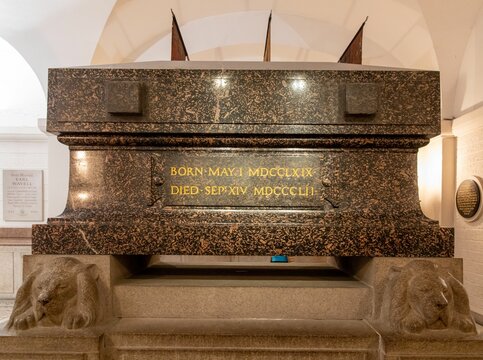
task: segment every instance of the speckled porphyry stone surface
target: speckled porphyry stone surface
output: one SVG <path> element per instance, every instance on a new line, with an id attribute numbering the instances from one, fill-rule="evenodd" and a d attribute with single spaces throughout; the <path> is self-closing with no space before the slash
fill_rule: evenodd
<path id="1" fill-rule="evenodd" d="M 194 254 L 219 255 L 269 255 L 280 253 L 291 255 L 392 256 L 453 256 L 452 229 L 440 229 L 437 223 L 424 217 L 419 206 L 416 167 L 416 150 L 439 132 L 439 73 L 329 64 L 163 63 L 140 64 L 51 70 L 49 74 L 48 130 L 59 135 L 59 140 L 70 146 L 71 160 L 69 197 L 65 212 L 44 225 L 34 226 L 33 249 L 34 253 L 75 254 Z"/>
<path id="2" fill-rule="evenodd" d="M 439 133 L 439 72 L 413 71 L 337 64 L 285 63 L 272 64 L 248 63 L 205 63 L 161 62 L 101 67 L 50 69 L 49 77 L 48 131 L 66 133 L 78 132 L 83 133 L 103 132 L 128 133 L 266 134 L 343 135 L 378 134 L 435 135 Z M 142 112 L 126 111 L 128 104 L 137 109 L 138 101 L 142 107 Z M 113 88 L 117 89 L 114 102 L 109 95 Z M 141 89 L 141 99 L 133 89 L 139 85 Z M 118 112 L 112 107 L 116 104 L 120 107 Z M 124 101 L 121 93 L 124 86 Z M 354 101 L 361 96 L 363 101 Z"/>

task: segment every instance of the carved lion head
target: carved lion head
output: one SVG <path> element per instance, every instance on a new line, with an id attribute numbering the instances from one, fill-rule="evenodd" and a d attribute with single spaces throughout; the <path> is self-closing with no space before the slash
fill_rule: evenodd
<path id="1" fill-rule="evenodd" d="M 98 308 L 97 269 L 95 265 L 87 265 L 74 258 L 66 257 L 58 257 L 44 264 L 38 265 L 32 273 L 28 276 L 18 292 L 13 311 L 7 326 L 8 328 L 27 329 L 39 325 L 61 325 L 68 328 L 78 328 L 92 325 L 96 321 Z"/>
<path id="2" fill-rule="evenodd" d="M 467 295 L 461 283 L 447 271 L 440 268 L 429 260 L 413 260 L 403 267 L 394 269 L 393 277 L 389 284 L 389 318 L 392 327 L 403 332 L 418 333 L 424 330 L 453 329 L 465 332 L 475 332 L 475 325 L 470 314 L 469 304 Z"/>

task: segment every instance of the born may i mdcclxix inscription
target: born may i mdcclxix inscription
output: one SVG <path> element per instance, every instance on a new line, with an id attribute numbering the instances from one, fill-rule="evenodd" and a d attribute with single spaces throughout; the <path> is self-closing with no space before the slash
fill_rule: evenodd
<path id="1" fill-rule="evenodd" d="M 235 156 L 229 153 L 209 153 L 195 155 L 172 153 L 168 155 L 156 156 L 158 164 L 154 181 L 160 189 L 164 206 L 218 206 L 241 207 L 319 207 L 324 202 L 325 190 L 329 182 L 325 174 L 321 173 L 320 157 L 310 154 L 272 155 L 240 153 Z"/>

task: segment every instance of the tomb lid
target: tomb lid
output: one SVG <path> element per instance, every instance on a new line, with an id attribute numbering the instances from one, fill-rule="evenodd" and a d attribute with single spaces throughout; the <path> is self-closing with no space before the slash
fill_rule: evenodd
<path id="1" fill-rule="evenodd" d="M 53 69 L 49 70 L 49 93 L 47 130 L 54 133 L 163 134 L 202 134 L 221 135 L 225 134 L 326 136 L 337 135 L 414 136 L 428 138 L 440 133 L 440 87 L 439 72 L 389 68 L 347 64 L 326 63 L 228 62 L 181 62 L 154 62 Z"/>
<path id="2" fill-rule="evenodd" d="M 214 70 L 224 69 L 229 70 L 300 70 L 311 71 L 320 70 L 353 71 L 391 71 L 414 72 L 421 71 L 439 73 L 438 71 L 424 70 L 378 66 L 325 62 L 267 62 L 245 61 L 149 61 L 147 62 L 121 63 L 119 64 L 104 64 L 72 67 L 72 68 L 93 69 L 173 69 Z"/>

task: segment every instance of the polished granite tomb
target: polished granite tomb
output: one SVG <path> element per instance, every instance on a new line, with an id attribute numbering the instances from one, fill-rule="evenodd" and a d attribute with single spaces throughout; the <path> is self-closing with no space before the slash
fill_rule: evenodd
<path id="1" fill-rule="evenodd" d="M 65 212 L 33 228 L 33 253 L 38 254 L 136 254 L 221 255 L 359 256 L 448 257 L 453 255 L 453 230 L 443 228 L 422 214 L 418 196 L 416 162 L 417 150 L 440 132 L 440 112 L 439 73 L 341 64 L 157 62 L 50 70 L 47 129 L 69 146 L 71 155 L 69 195 Z"/>
<path id="2" fill-rule="evenodd" d="M 483 335 L 471 316 L 469 300 L 462 284 L 462 260 L 453 258 L 453 229 L 444 229 L 421 213 L 418 199 L 416 157 L 418 149 L 440 132 L 439 73 L 338 64 L 157 62 L 50 70 L 47 129 L 69 146 L 71 155 L 69 195 L 64 213 L 33 229 L 33 255 L 24 259 L 25 276 L 9 319 L 0 325 L 0 359 L 34 359 L 149 360 L 158 358 L 199 360 L 228 359 L 386 359 L 483 359 Z M 272 254 L 288 255 L 289 263 L 270 263 Z"/>

